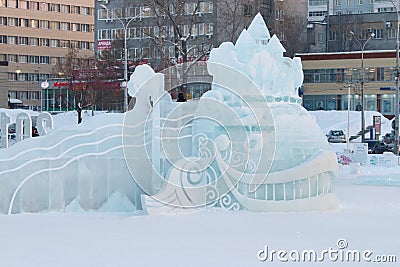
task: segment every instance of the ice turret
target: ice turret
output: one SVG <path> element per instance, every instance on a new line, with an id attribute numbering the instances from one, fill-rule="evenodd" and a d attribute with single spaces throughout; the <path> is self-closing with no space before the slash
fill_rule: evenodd
<path id="1" fill-rule="evenodd" d="M 273 35 L 269 42 L 267 46 L 268 50 L 272 56 L 273 55 L 275 58 L 279 58 L 283 57 L 283 53 L 287 51 L 285 49 L 276 35 Z"/>
<path id="2" fill-rule="evenodd" d="M 267 45 L 271 37 L 268 29 L 261 14 L 259 12 L 254 18 L 247 31 L 253 38 L 256 42 L 257 44 L 266 45 Z"/>
<path id="3" fill-rule="evenodd" d="M 240 35 L 235 45 L 237 53 L 237 57 L 239 61 L 243 63 L 247 63 L 251 58 L 253 55 L 256 48 L 256 43 L 255 41 L 246 29 L 244 29 Z"/>

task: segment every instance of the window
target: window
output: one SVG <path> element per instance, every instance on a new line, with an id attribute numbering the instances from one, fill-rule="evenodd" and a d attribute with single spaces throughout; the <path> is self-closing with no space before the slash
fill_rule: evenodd
<path id="1" fill-rule="evenodd" d="M 70 13 L 70 6 L 68 5 L 61 5 L 60 9 L 62 13 Z"/>
<path id="2" fill-rule="evenodd" d="M 29 76 L 29 80 L 32 81 L 39 81 L 39 75 L 35 73 L 30 73 Z"/>
<path id="3" fill-rule="evenodd" d="M 7 17 L 0 17 L 0 25 L 7 25 Z"/>
<path id="4" fill-rule="evenodd" d="M 213 11 L 213 2 L 200 2 L 200 12 L 205 13 L 212 13 Z"/>
<path id="5" fill-rule="evenodd" d="M 140 31 L 136 28 L 129 28 L 128 31 L 128 35 L 129 37 L 127 38 L 132 38 L 136 39 L 140 38 L 141 34 L 140 36 Z"/>
<path id="6" fill-rule="evenodd" d="M 52 65 L 56 65 L 58 62 L 58 57 L 51 57 L 50 60 L 50 64 Z"/>
<path id="7" fill-rule="evenodd" d="M 327 0 L 309 0 L 309 5 L 312 6 L 325 5 L 327 4 Z"/>
<path id="8" fill-rule="evenodd" d="M 78 6 L 71 6 L 71 13 L 76 14 L 80 14 L 80 7 Z"/>
<path id="9" fill-rule="evenodd" d="M 324 33 L 318 33 L 318 42 L 320 43 L 324 43 L 325 42 Z"/>
<path id="10" fill-rule="evenodd" d="M 74 23 L 70 24 L 72 25 L 72 31 L 80 31 L 80 24 L 78 23 Z"/>
<path id="11" fill-rule="evenodd" d="M 98 30 L 98 39 L 102 40 L 106 39 L 110 39 L 110 30 L 106 29 L 100 29 L 102 30 Z"/>
<path id="12" fill-rule="evenodd" d="M 81 24 L 80 27 L 82 29 L 79 29 L 83 32 L 90 32 L 90 25 L 88 24 Z"/>
<path id="13" fill-rule="evenodd" d="M 38 64 L 39 62 L 39 56 L 35 56 L 31 55 L 30 57 L 29 55 L 29 63 L 34 64 Z"/>
<path id="14" fill-rule="evenodd" d="M 309 12 L 309 17 L 317 17 L 326 16 L 327 14 L 327 12 L 325 11 L 313 11 Z"/>
<path id="15" fill-rule="evenodd" d="M 70 30 L 70 23 L 66 22 L 61 22 L 61 30 Z"/>
<path id="16" fill-rule="evenodd" d="M 352 4 L 352 0 L 347 0 L 347 6 L 351 6 Z"/>
<path id="17" fill-rule="evenodd" d="M 30 27 L 35 28 L 39 28 L 39 20 L 31 19 L 30 22 Z"/>
<path id="18" fill-rule="evenodd" d="M 183 34 L 184 36 L 188 36 L 189 32 L 189 25 L 182 25 L 184 26 L 183 29 Z"/>
<path id="19" fill-rule="evenodd" d="M 383 37 L 383 29 L 374 29 L 373 31 L 375 35 L 374 38 L 377 39 L 382 39 Z"/>
<path id="20" fill-rule="evenodd" d="M 40 56 L 40 64 L 49 64 L 49 56 Z"/>
<path id="21" fill-rule="evenodd" d="M 8 36 L 8 38 L 7 43 L 10 44 L 18 44 L 18 37 L 16 36 Z"/>
<path id="22" fill-rule="evenodd" d="M 209 23 L 210 24 L 205 24 L 205 34 L 208 35 L 212 35 L 213 33 L 213 24 Z"/>
<path id="23" fill-rule="evenodd" d="M 7 36 L 5 35 L 0 35 L 0 44 L 7 44 Z"/>
<path id="24" fill-rule="evenodd" d="M 13 18 L 9 17 L 8 20 L 8 26 L 18 26 L 18 18 Z"/>
<path id="25" fill-rule="evenodd" d="M 363 5 L 364 3 L 364 1 L 362 0 L 358 0 L 358 5 Z"/>
<path id="26" fill-rule="evenodd" d="M 87 7 L 81 7 L 81 14 L 88 15 L 90 14 L 90 9 Z"/>
<path id="27" fill-rule="evenodd" d="M 60 28 L 60 22 L 55 21 L 51 21 L 50 23 L 50 27 L 48 28 L 55 30 L 59 30 Z"/>
<path id="28" fill-rule="evenodd" d="M 108 19 L 108 14 L 107 10 L 103 9 L 99 9 L 101 10 L 98 10 L 98 20 L 104 20 Z"/>
<path id="29" fill-rule="evenodd" d="M 59 40 L 57 39 L 51 39 L 50 42 L 50 46 L 53 47 L 59 47 Z"/>
<path id="30" fill-rule="evenodd" d="M 40 20 L 40 28 L 44 29 L 48 29 L 49 27 L 49 21 L 45 20 Z"/>
<path id="31" fill-rule="evenodd" d="M 90 42 L 82 41 L 80 41 L 80 48 L 85 50 L 89 50 L 90 48 Z"/>
<path id="32" fill-rule="evenodd" d="M 27 98 L 28 92 L 26 91 L 20 91 L 18 92 L 19 96 L 19 99 L 24 100 L 28 99 Z M 18 78 L 19 81 L 23 80 L 21 78 L 22 73 L 21 72 Z"/>
<path id="33" fill-rule="evenodd" d="M 141 7 L 142 17 L 148 17 L 152 16 L 152 9 L 149 7 L 143 6 L 145 7 Z"/>
<path id="34" fill-rule="evenodd" d="M 33 46 L 38 46 L 39 44 L 39 38 L 31 37 L 30 38 L 30 45 Z"/>
<path id="35" fill-rule="evenodd" d="M 199 27 L 198 34 L 200 35 L 204 35 L 205 33 L 204 28 L 205 30 L 205 25 L 206 24 L 202 23 L 198 25 L 200 26 Z"/>
<path id="36" fill-rule="evenodd" d="M 18 55 L 14 54 L 9 54 L 8 56 L 8 60 L 9 62 L 13 62 L 17 63 L 18 61 Z"/>
<path id="37" fill-rule="evenodd" d="M 29 4 L 28 7 L 30 10 L 39 10 L 39 3 L 34 1 L 29 1 L 28 4 Z"/>
<path id="38" fill-rule="evenodd" d="M 283 21 L 284 19 L 284 10 L 275 9 L 275 19 L 278 20 Z"/>
<path id="39" fill-rule="evenodd" d="M 79 48 L 79 42 L 77 41 L 71 41 L 70 44 L 71 48 Z"/>
<path id="40" fill-rule="evenodd" d="M 138 48 L 130 48 L 128 51 L 128 58 L 133 60 L 138 58 Z"/>
<path id="41" fill-rule="evenodd" d="M 42 1 L 39 5 L 39 9 L 42 11 L 49 11 L 49 6 L 50 4 L 43 2 Z"/>
<path id="42" fill-rule="evenodd" d="M 387 38 L 390 39 L 396 39 L 397 37 L 397 29 L 393 28 L 389 28 L 391 29 L 387 29 Z"/>
<path id="43" fill-rule="evenodd" d="M 143 34 L 143 38 L 150 38 L 151 36 L 151 28 L 153 27 L 143 27 L 142 30 Z"/>
<path id="44" fill-rule="evenodd" d="M 46 38 L 40 38 L 40 46 L 49 47 L 50 45 L 50 40 Z"/>
<path id="45" fill-rule="evenodd" d="M 69 48 L 70 44 L 69 46 L 69 40 L 60 40 L 60 47 L 63 48 Z"/>
<path id="46" fill-rule="evenodd" d="M 26 55 L 19 55 L 19 60 L 18 58 L 19 63 L 28 63 L 28 56 Z"/>
<path id="47" fill-rule="evenodd" d="M 244 4 L 244 16 L 252 16 L 253 12 L 252 11 L 252 5 L 246 4 Z"/>
<path id="48" fill-rule="evenodd" d="M 197 24 L 193 24 L 191 28 L 191 34 L 194 36 L 198 35 L 198 25 Z"/>
<path id="49" fill-rule="evenodd" d="M 20 22 L 20 27 L 29 27 L 29 20 L 27 19 L 22 19 L 21 17 Z"/>
<path id="50" fill-rule="evenodd" d="M 16 8 L 17 6 L 17 0 L 8 0 L 7 2 L 6 0 L 7 6 L 7 7 Z"/>
<path id="51" fill-rule="evenodd" d="M 142 58 L 147 59 L 151 57 L 151 51 L 150 47 L 143 47 L 142 50 Z"/>
<path id="52" fill-rule="evenodd" d="M 50 3 L 49 6 L 49 11 L 58 12 L 60 12 L 60 4 L 58 4 Z"/>
<path id="53" fill-rule="evenodd" d="M 8 76 L 9 80 L 12 81 L 16 81 L 17 79 L 17 74 L 15 73 L 9 73 Z"/>
<path id="54" fill-rule="evenodd" d="M 119 39 L 123 37 L 124 35 L 123 29 L 111 29 L 111 39 Z"/>
<path id="55" fill-rule="evenodd" d="M 343 0 L 335 0 L 335 5 L 337 6 L 341 6 L 341 1 Z"/>
<path id="56" fill-rule="evenodd" d="M 329 41 L 335 41 L 336 39 L 336 31 L 330 31 L 329 34 Z"/>
<path id="57" fill-rule="evenodd" d="M 195 11 L 196 7 L 196 3 L 185 3 L 184 10 L 185 14 L 188 15 L 193 14 Z"/>
<path id="58" fill-rule="evenodd" d="M 28 45 L 29 43 L 28 37 L 19 37 L 19 44 L 22 45 Z"/>

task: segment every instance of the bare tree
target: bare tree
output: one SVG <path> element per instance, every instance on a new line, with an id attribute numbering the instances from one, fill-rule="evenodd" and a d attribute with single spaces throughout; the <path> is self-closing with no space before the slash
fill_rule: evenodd
<path id="1" fill-rule="evenodd" d="M 216 1 L 218 10 L 218 27 L 217 34 L 219 42 L 226 41 L 235 42 L 240 34 L 244 28 L 248 27 L 252 20 L 253 19 L 255 10 L 253 10 L 254 2 L 253 0 L 220 0 Z"/>
<path id="2" fill-rule="evenodd" d="M 286 50 L 286 55 L 290 57 L 294 56 L 296 52 L 297 53 L 301 53 L 307 51 L 307 27 L 306 6 L 304 1 L 300 3 L 296 1 L 296 6 L 293 2 L 287 1 L 283 1 L 278 3 L 275 7 L 275 12 L 273 18 L 270 23 L 271 32 L 276 34 L 284 46 Z M 300 10 L 304 7 L 304 13 Z"/>
<path id="3" fill-rule="evenodd" d="M 92 107 L 92 114 L 96 105 L 101 102 L 104 103 L 104 98 L 112 96 L 116 96 L 119 89 L 116 82 L 118 77 L 118 66 L 116 62 L 110 59 L 106 60 L 95 61 L 93 58 L 81 57 L 76 49 L 70 48 L 67 53 L 64 61 L 57 64 L 54 69 L 54 73 L 60 74 L 67 81 L 67 90 L 72 93 L 74 102 L 74 107 L 78 114 L 78 123 L 81 123 L 82 119 L 81 113 L 84 108 Z"/>

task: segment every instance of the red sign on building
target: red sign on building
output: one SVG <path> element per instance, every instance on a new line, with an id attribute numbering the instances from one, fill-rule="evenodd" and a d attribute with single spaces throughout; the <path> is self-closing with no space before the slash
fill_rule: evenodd
<path id="1" fill-rule="evenodd" d="M 97 47 L 99 51 L 104 50 L 111 49 L 111 40 L 98 40 L 98 42 Z"/>

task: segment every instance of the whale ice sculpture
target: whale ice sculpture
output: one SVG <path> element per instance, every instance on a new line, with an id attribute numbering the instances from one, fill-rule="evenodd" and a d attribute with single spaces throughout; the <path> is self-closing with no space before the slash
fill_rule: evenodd
<path id="1" fill-rule="evenodd" d="M 33 212 L 53 210 L 62 211 L 133 211 L 145 209 L 150 213 L 189 210 L 210 206 L 228 209 L 246 209 L 256 211 L 310 210 L 335 208 L 338 204 L 336 197 L 332 192 L 331 180 L 335 177 L 337 165 L 335 154 L 329 150 L 328 144 L 314 119 L 302 106 L 297 91 L 303 80 L 300 58 L 289 59 L 283 56 L 285 50 L 275 35 L 271 37 L 262 17 L 258 14 L 247 30 L 243 30 L 236 44 L 224 43 L 212 50 L 207 65 L 209 73 L 213 76 L 212 89 L 204 94 L 199 100 L 180 103 L 173 102 L 164 85 L 164 75 L 153 71 L 148 65 L 138 65 L 128 84 L 129 93 L 136 98 L 134 109 L 124 114 L 108 114 L 94 117 L 90 122 L 71 128 L 57 129 L 42 137 L 24 140 L 9 148 L 0 150 L 0 213 Z"/>
<path id="2" fill-rule="evenodd" d="M 143 114 L 151 114 L 139 122 L 138 113 L 127 113 L 124 125 L 131 126 L 143 123 L 142 131 L 127 126 L 124 133 L 124 145 L 135 144 L 133 148 L 125 150 L 128 165 L 134 178 L 147 194 L 142 201 L 148 212 L 162 212 L 184 208 L 193 208 L 205 206 L 215 206 L 231 209 L 247 209 L 257 211 L 310 210 L 334 208 L 338 205 L 336 197 L 332 194 L 331 179 L 335 177 L 337 168 L 336 155 L 330 150 L 323 134 L 312 116 L 301 106 L 297 91 L 304 81 L 300 58 L 289 59 L 283 56 L 285 50 L 275 35 L 271 38 L 262 17 L 259 13 L 254 19 L 248 30 L 243 30 L 236 44 L 224 43 L 212 50 L 207 65 L 209 73 L 213 76 L 212 89 L 204 94 L 199 100 L 186 103 L 171 103 L 169 94 L 165 93 L 164 83 L 160 74 L 154 74 L 148 67 L 138 68 L 128 86 L 132 87 L 135 83 L 135 77 L 149 77 L 147 82 L 137 81 L 142 85 L 135 95 L 147 103 L 147 111 Z M 153 171 L 151 177 L 140 172 L 143 166 Z M 150 107 L 148 98 L 159 99 Z M 135 138 L 141 133 L 153 138 Z M 146 160 L 143 154 L 149 155 Z"/>

